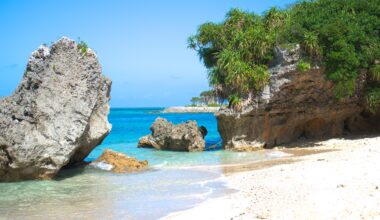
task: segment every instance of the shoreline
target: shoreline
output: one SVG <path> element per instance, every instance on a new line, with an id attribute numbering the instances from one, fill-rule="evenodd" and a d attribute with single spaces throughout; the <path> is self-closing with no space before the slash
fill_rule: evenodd
<path id="1" fill-rule="evenodd" d="M 189 106 L 175 106 L 166 108 L 161 112 L 164 113 L 214 113 L 218 112 L 221 107 L 216 107 L 198 106 L 193 106 L 195 107 Z"/>
<path id="2" fill-rule="evenodd" d="M 368 219 L 380 218 L 380 178 L 378 174 L 380 150 L 377 146 L 380 142 L 380 137 L 368 137 L 353 139 L 347 138 L 345 139 L 333 139 L 322 141 L 306 143 L 307 148 L 303 148 L 277 149 L 284 152 L 295 151 L 312 150 L 323 151 L 315 154 L 297 155 L 289 157 L 280 158 L 284 163 L 273 164 L 256 169 L 242 165 L 235 171 L 226 173 L 225 178 L 227 186 L 238 191 L 218 198 L 211 198 L 190 209 L 170 214 L 161 219 L 285 219 L 328 219 L 335 218 L 339 219 L 356 218 Z M 305 146 L 305 143 L 299 142 L 289 146 Z"/>

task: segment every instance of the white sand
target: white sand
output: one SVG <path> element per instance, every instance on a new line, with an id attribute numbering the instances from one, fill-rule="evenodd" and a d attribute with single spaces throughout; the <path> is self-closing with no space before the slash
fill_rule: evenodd
<path id="1" fill-rule="evenodd" d="M 239 190 L 239 192 L 221 198 L 209 200 L 192 209 L 170 215 L 166 219 L 205 219 L 209 220 L 216 219 L 325 219 L 380 219 L 380 137 L 353 139 L 354 140 L 334 139 L 317 143 L 317 149 L 339 149 L 336 151 L 300 157 L 301 161 L 289 164 L 283 164 L 264 169 L 227 175 L 228 185 Z"/>

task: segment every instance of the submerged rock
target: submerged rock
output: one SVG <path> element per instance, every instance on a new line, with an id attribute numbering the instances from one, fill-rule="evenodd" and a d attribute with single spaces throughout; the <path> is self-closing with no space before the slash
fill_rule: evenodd
<path id="1" fill-rule="evenodd" d="M 75 41 L 63 37 L 50 47 L 40 46 L 29 59 L 22 81 L 13 95 L 0 100 L 0 181 L 13 181 L 31 179 L 40 179 L 51 178 L 64 166 L 69 166 L 82 161 L 96 146 L 100 144 L 110 131 L 111 127 L 108 121 L 111 81 L 102 75 L 101 67 L 93 50 L 89 49 L 81 49 Z"/>
<path id="2" fill-rule="evenodd" d="M 106 149 L 100 157 L 96 160 L 91 163 L 91 166 L 93 166 L 101 169 L 113 171 L 113 172 L 117 173 L 134 172 L 145 168 L 149 165 L 147 160 L 141 161 L 138 160 L 121 153 L 113 151 L 109 149 Z"/>
<path id="3" fill-rule="evenodd" d="M 158 117 L 155 121 L 151 127 L 152 134 L 143 137 L 139 139 L 138 147 L 151 147 L 162 150 L 187 151 L 191 152 L 196 151 L 203 151 L 205 147 L 205 143 L 204 138 L 207 134 L 207 130 L 204 126 L 198 127 L 196 121 L 187 121 L 186 123 L 175 125 L 163 118 Z"/>
<path id="4" fill-rule="evenodd" d="M 336 100 L 333 83 L 325 78 L 325 69 L 315 66 L 307 72 L 299 72 L 296 67 L 300 57 L 300 49 L 298 45 L 291 50 L 276 48 L 275 52 L 276 56 L 270 69 L 272 75 L 268 86 L 258 95 L 251 95 L 244 100 L 240 110 L 225 108 L 221 110 L 216 114 L 219 132 L 223 140 L 224 148 L 237 150 L 247 148 L 259 149 L 265 147 L 270 147 L 291 142 L 301 137 L 310 138 L 328 138 L 342 135 L 345 131 L 350 133 L 380 131 L 380 115 L 372 115 L 365 108 L 363 104 L 363 79 L 365 73 L 358 79 L 355 93 L 352 97 L 341 100 Z"/>

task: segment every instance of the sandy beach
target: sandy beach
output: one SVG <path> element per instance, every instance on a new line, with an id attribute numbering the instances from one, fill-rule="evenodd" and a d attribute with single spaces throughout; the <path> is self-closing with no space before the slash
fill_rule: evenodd
<path id="1" fill-rule="evenodd" d="M 380 176 L 379 172 L 380 164 L 380 137 L 356 137 L 343 139 L 333 139 L 317 142 L 301 142 L 293 144 L 291 149 L 283 149 L 284 152 L 293 154 L 293 156 L 254 164 L 225 168 L 225 175 L 229 187 L 237 189 L 238 192 L 219 198 L 209 200 L 192 209 L 169 215 L 166 219 L 278 219 L 380 219 Z"/>

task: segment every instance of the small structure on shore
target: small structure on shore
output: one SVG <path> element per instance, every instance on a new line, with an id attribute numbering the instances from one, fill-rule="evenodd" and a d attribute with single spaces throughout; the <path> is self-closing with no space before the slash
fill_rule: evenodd
<path id="1" fill-rule="evenodd" d="M 152 133 L 143 137 L 139 139 L 138 147 L 142 147 L 155 148 L 161 150 L 187 151 L 192 152 L 199 151 L 203 151 L 205 147 L 205 143 L 204 138 L 207 134 L 207 130 L 204 126 L 198 127 L 196 121 L 187 121 L 186 123 L 175 125 L 163 118 L 158 117 L 150 128 Z"/>

